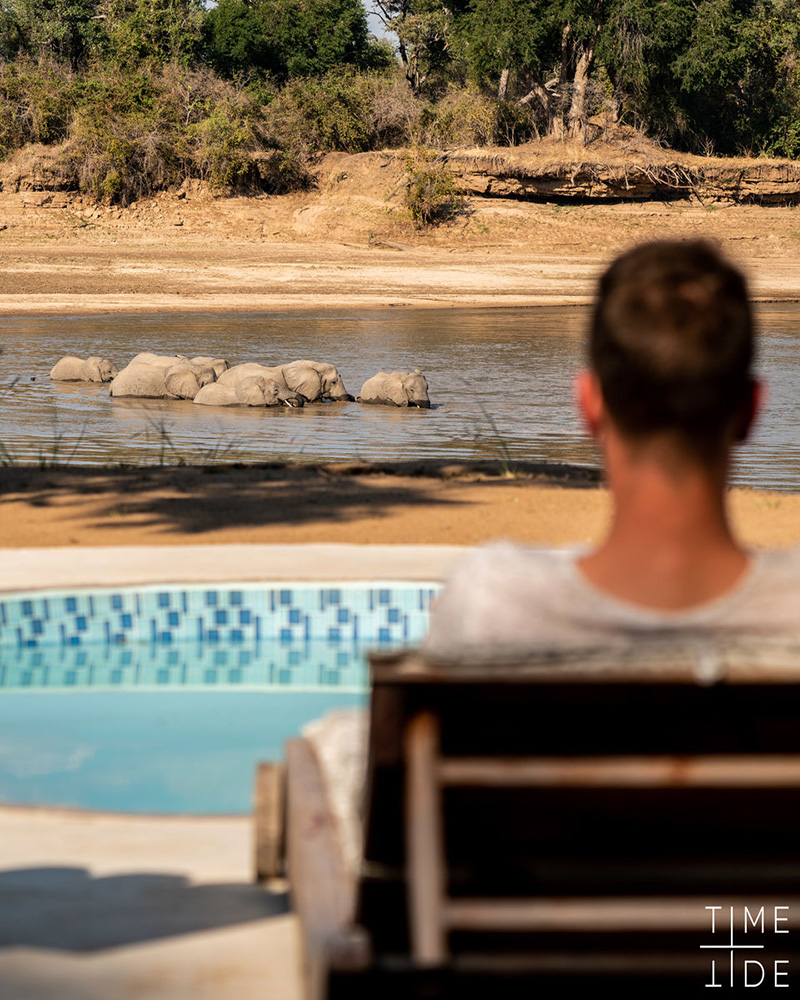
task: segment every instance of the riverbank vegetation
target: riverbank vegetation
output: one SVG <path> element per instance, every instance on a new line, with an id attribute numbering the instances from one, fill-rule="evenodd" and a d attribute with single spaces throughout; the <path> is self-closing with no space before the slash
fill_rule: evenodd
<path id="1" fill-rule="evenodd" d="M 336 150 L 355 152 L 394 147 L 512 146 L 543 136 L 589 142 L 623 124 L 673 148 L 695 153 L 800 158 L 800 10 L 795 0 L 499 0 L 374 0 L 388 38 L 370 36 L 362 0 L 223 0 L 208 10 L 200 0 L 0 0 L 0 157 L 35 142 L 58 148 L 64 186 L 82 190 L 99 199 L 125 204 L 194 177 L 221 191 L 258 189 L 278 193 L 311 184 L 309 162 L 315 153 Z M 410 184 L 431 180 L 410 174 Z"/>

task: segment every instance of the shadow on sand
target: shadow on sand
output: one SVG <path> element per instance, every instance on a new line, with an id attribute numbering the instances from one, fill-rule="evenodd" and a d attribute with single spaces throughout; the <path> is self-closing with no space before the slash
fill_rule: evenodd
<path id="1" fill-rule="evenodd" d="M 94 503 L 92 516 L 96 526 L 109 529 L 129 527 L 133 518 L 138 526 L 159 526 L 193 535 L 233 527 L 310 524 L 316 522 L 345 522 L 362 516 L 381 517 L 398 507 L 458 505 L 433 489 L 443 479 L 474 479 L 502 483 L 512 476 L 541 484 L 591 488 L 599 484 L 598 470 L 578 466 L 490 462 L 464 464 L 435 461 L 414 461 L 376 465 L 367 463 L 181 466 L 108 469 L 80 468 L 44 469 L 13 467 L 0 469 L 0 504 L 4 498 L 22 500 L 35 507 L 54 506 L 64 499 L 76 495 Z"/>
<path id="2" fill-rule="evenodd" d="M 90 952 L 190 933 L 246 923 L 286 913 L 288 909 L 287 893 L 271 893 L 260 886 L 241 883 L 194 885 L 182 876 L 144 873 L 95 878 L 85 868 L 43 867 L 0 872 L 0 948 L 19 946 L 77 952 Z"/>

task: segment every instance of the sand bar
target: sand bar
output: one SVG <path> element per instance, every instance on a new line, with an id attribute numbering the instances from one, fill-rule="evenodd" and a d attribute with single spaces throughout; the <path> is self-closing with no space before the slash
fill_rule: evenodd
<path id="1" fill-rule="evenodd" d="M 531 477 L 507 478 L 500 474 L 414 475 L 385 472 L 336 473 L 333 466 L 208 467 L 121 469 L 39 469 L 16 467 L 0 469 L 0 550 L 90 547 L 186 546 L 187 568 L 196 565 L 198 573 L 209 572 L 207 561 L 195 547 L 207 545 L 291 545 L 472 546 L 501 536 L 536 545 L 586 544 L 601 539 L 611 517 L 608 493 L 598 485 L 556 485 Z M 734 525 L 747 544 L 758 547 L 789 547 L 800 543 L 800 495 L 735 489 L 728 494 Z M 402 564 L 387 564 L 385 574 L 399 578 L 400 570 L 419 580 L 427 571 L 409 555 Z M 245 549 L 241 578 L 266 578 L 255 553 Z M 327 578 L 358 571 L 343 558 L 334 558 L 320 570 Z M 291 573 L 291 554 L 282 557 L 280 573 Z"/>

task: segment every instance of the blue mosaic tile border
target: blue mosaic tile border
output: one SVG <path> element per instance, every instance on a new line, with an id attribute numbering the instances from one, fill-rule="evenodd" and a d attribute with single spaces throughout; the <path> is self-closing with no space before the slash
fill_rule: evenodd
<path id="1" fill-rule="evenodd" d="M 165 645 L 10 648 L 0 651 L 0 691 L 115 689 L 159 689 L 224 687 L 230 689 L 286 689 L 367 691 L 366 651 L 379 645 L 330 644 L 321 639 L 292 646 L 268 642 L 242 646 L 192 643 Z"/>
<path id="2" fill-rule="evenodd" d="M 321 587 L 317 584 L 120 588 L 75 593 L 53 592 L 9 596 L 0 599 L 0 668 L 9 662 L 8 650 L 36 650 L 55 647 L 74 649 L 101 646 L 107 648 L 144 646 L 160 648 L 190 644 L 200 649 L 252 650 L 262 644 L 286 648 L 287 656 L 309 643 L 321 641 L 329 646 L 410 645 L 420 641 L 427 628 L 431 605 L 441 585 L 388 582 Z"/>

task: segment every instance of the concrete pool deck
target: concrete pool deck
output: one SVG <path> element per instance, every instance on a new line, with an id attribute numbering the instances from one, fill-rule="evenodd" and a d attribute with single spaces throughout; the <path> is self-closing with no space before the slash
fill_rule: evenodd
<path id="1" fill-rule="evenodd" d="M 288 911 L 285 892 L 267 890 L 252 883 L 252 820 L 248 817 L 162 817 L 114 815 L 0 806 L 0 999 L 5 1000 L 296 1000 L 302 996 L 295 919 Z"/>
<path id="2" fill-rule="evenodd" d="M 296 924 L 281 886 L 271 891 L 252 883 L 252 821 L 249 816 L 217 817 L 122 815 L 0 805 L 0 1000 L 300 1000 L 302 989 Z M 313 544 L 305 545 L 216 545 L 11 549 L 0 550 L 0 592 L 181 584 L 264 582 L 440 581 L 466 549 L 458 546 Z"/>
<path id="3" fill-rule="evenodd" d="M 213 545 L 0 549 L 0 592 L 56 589 L 164 584 L 189 584 L 239 582 L 334 582 L 384 580 L 422 582 L 442 580 L 453 564 L 467 549 L 461 546 L 322 544 L 278 544 L 228 545 Z"/>

